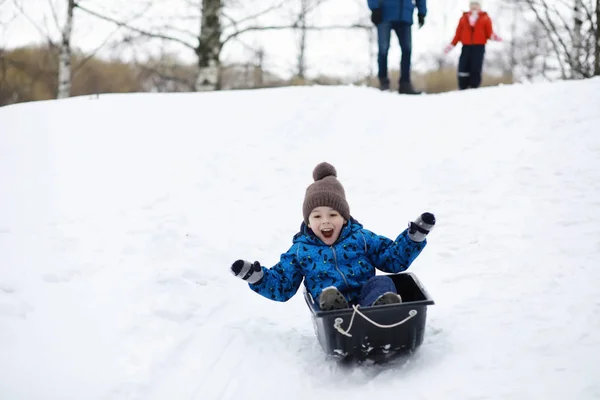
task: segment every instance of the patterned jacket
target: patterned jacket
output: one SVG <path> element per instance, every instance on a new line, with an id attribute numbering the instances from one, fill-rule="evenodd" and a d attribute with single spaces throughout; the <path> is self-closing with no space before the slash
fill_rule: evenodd
<path id="1" fill-rule="evenodd" d="M 343 228 L 337 241 L 331 246 L 324 244 L 303 222 L 300 232 L 293 237 L 293 244 L 287 252 L 281 255 L 280 261 L 270 269 L 262 266 L 264 276 L 257 284 L 248 284 L 252 290 L 269 299 L 284 302 L 294 296 L 303 280 L 307 290 L 316 301 L 324 288 L 335 285 L 345 296 L 350 303 L 356 301 L 360 295 L 361 289 L 365 282 L 376 274 L 375 269 L 390 273 L 397 273 L 406 270 L 426 245 L 426 241 L 418 243 L 409 239 L 407 230 L 403 231 L 394 241 L 386 237 L 377 235 L 367 230 L 357 221 L 352 219 Z"/>

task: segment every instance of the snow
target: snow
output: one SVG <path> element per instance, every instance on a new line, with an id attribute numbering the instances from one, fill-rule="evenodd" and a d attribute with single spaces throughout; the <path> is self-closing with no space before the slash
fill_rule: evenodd
<path id="1" fill-rule="evenodd" d="M 600 244 L 600 79 L 580 81 L 507 86 L 462 92 L 410 97 L 358 87 L 304 87 L 210 93 L 105 95 L 1 107 L 0 113 L 0 399 L 302 399 L 306 398 L 511 399 L 600 399 L 600 298 L 598 289 Z M 411 267 L 437 304 L 429 307 L 425 342 L 414 355 L 386 366 L 342 366 L 323 355 L 300 292 L 287 303 L 275 303 L 259 296 L 229 272 L 229 265 L 239 257 L 272 266 L 289 247 L 301 221 L 301 203 L 314 166 L 322 160 L 334 164 L 345 187 L 353 216 L 375 233 L 394 237 L 419 213 L 432 210 L 439 221 L 424 251 Z"/>

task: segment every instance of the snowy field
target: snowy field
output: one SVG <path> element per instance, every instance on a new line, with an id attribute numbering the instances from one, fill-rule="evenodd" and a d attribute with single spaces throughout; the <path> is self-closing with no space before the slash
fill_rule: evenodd
<path id="1" fill-rule="evenodd" d="M 66 399 L 184 399 L 207 400 L 234 399 L 457 399 L 568 399 L 600 399 L 600 79 L 583 81 L 511 86 L 411 97 L 354 87 L 305 87 L 211 93 L 105 95 L 0 107 L 0 398 L 4 400 Z M 300 226 L 302 200 L 314 166 L 322 160 L 334 164 L 345 187 L 352 215 L 370 230 L 394 238 L 422 211 L 435 212 L 438 222 L 426 249 L 411 267 L 437 304 L 429 307 L 425 342 L 411 358 L 383 366 L 342 367 L 322 354 L 300 292 L 286 304 L 262 299 L 228 271 L 238 257 L 274 266 Z"/>

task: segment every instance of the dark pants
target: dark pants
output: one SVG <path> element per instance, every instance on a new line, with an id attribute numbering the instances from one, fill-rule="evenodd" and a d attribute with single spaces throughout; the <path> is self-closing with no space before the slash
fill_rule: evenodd
<path id="1" fill-rule="evenodd" d="M 459 59 L 458 72 L 458 85 L 460 90 L 471 88 L 478 88 L 481 83 L 481 79 L 485 49 L 485 45 L 463 45 L 461 54 Z"/>
<path id="2" fill-rule="evenodd" d="M 381 83 L 389 83 L 388 70 L 388 53 L 390 45 L 391 35 L 391 31 L 394 30 L 400 43 L 401 55 L 400 82 L 410 82 L 411 53 L 412 43 L 412 25 L 404 22 L 382 22 L 377 25 L 378 41 L 378 76 Z"/>
<path id="3" fill-rule="evenodd" d="M 359 300 L 359 305 L 362 307 L 367 307 L 371 305 L 378 297 L 387 292 L 397 293 L 395 285 L 392 279 L 387 276 L 379 275 L 369 279 L 363 286 L 361 292 Z"/>

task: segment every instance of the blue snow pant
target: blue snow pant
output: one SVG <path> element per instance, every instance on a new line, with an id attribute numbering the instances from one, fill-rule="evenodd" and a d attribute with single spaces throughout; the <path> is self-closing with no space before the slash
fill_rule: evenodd
<path id="1" fill-rule="evenodd" d="M 481 79 L 485 49 L 485 45 L 463 45 L 459 60 L 458 71 L 458 86 L 460 90 L 471 88 L 477 88 L 480 86 L 482 78 Z"/>
<path id="2" fill-rule="evenodd" d="M 395 285 L 393 281 L 390 277 L 382 275 L 378 275 L 369 279 L 363 286 L 361 292 L 359 299 L 359 305 L 362 307 L 372 306 L 371 305 L 378 297 L 387 292 L 397 293 Z"/>
<path id="3" fill-rule="evenodd" d="M 389 84 L 388 69 L 388 53 L 390 45 L 391 35 L 391 31 L 394 30 L 397 36 L 401 50 L 401 67 L 400 82 L 410 82 L 411 55 L 412 43 L 412 25 L 405 22 L 391 21 L 382 22 L 377 25 L 378 41 L 378 76 L 380 83 Z"/>

